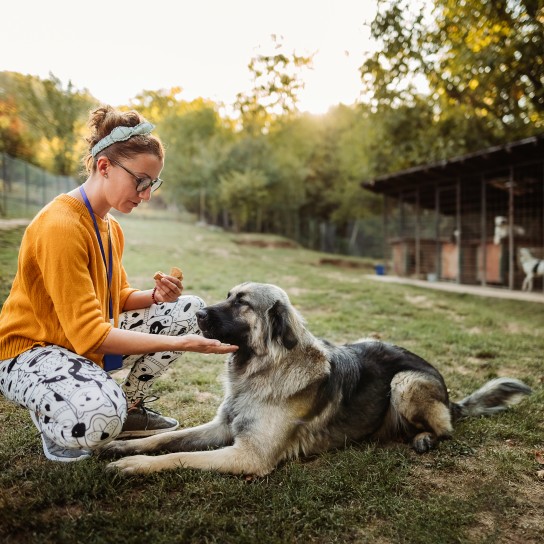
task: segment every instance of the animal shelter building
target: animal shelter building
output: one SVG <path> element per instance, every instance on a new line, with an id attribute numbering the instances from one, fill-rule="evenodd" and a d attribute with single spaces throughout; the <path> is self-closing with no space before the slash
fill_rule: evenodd
<path id="1" fill-rule="evenodd" d="M 367 189 L 384 196 L 384 260 L 386 273 L 403 277 L 477 285 L 503 287 L 508 289 L 543 290 L 544 256 L 544 134 L 439 162 L 416 167 L 377 178 L 362 185 Z"/>

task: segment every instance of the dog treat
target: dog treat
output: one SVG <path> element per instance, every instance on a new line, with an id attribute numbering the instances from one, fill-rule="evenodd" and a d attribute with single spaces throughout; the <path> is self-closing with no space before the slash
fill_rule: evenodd
<path id="1" fill-rule="evenodd" d="M 174 277 L 180 280 L 183 280 L 183 274 L 180 268 L 176 267 L 172 267 L 169 275 Z M 162 279 L 165 275 L 162 271 L 158 271 L 154 274 L 153 278 L 158 281 Z"/>
<path id="2" fill-rule="evenodd" d="M 180 280 L 183 280 L 183 274 L 180 268 L 176 267 L 172 267 L 170 273 L 170 275 Z"/>

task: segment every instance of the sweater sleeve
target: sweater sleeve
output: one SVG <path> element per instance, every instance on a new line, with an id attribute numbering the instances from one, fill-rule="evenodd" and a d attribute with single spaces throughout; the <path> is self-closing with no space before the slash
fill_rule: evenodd
<path id="1" fill-rule="evenodd" d="M 44 287 L 59 322 L 67 338 L 78 354 L 94 352 L 102 343 L 113 326 L 104 317 L 105 302 L 99 299 L 92 278 L 92 267 L 97 265 L 90 261 L 94 251 L 92 235 L 80 224 L 58 218 L 37 234 L 35 251 L 37 264 L 41 272 Z M 102 261 L 98 265 L 103 266 Z"/>

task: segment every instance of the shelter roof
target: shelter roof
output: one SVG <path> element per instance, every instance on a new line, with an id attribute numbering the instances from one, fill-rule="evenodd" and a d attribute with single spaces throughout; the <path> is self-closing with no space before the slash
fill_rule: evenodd
<path id="1" fill-rule="evenodd" d="M 544 160 L 544 133 L 521 140 L 497 146 L 438 162 L 418 166 L 376 178 L 363 183 L 363 187 L 377 193 L 396 196 L 401 191 L 412 191 L 425 186 L 432 186 L 450 184 L 458 179 L 462 180 L 468 177 L 483 176 L 502 170 L 506 170 L 512 166 L 520 166 Z"/>

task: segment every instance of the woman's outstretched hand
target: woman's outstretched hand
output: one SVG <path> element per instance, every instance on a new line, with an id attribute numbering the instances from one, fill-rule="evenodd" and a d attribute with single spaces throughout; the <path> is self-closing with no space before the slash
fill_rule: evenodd
<path id="1" fill-rule="evenodd" d="M 181 347 L 175 351 L 188 351 L 200 353 L 215 354 L 225 354 L 234 352 L 238 350 L 238 346 L 222 343 L 218 340 L 214 339 L 209 339 L 196 334 L 189 334 L 187 335 L 176 337 L 180 340 Z"/>

